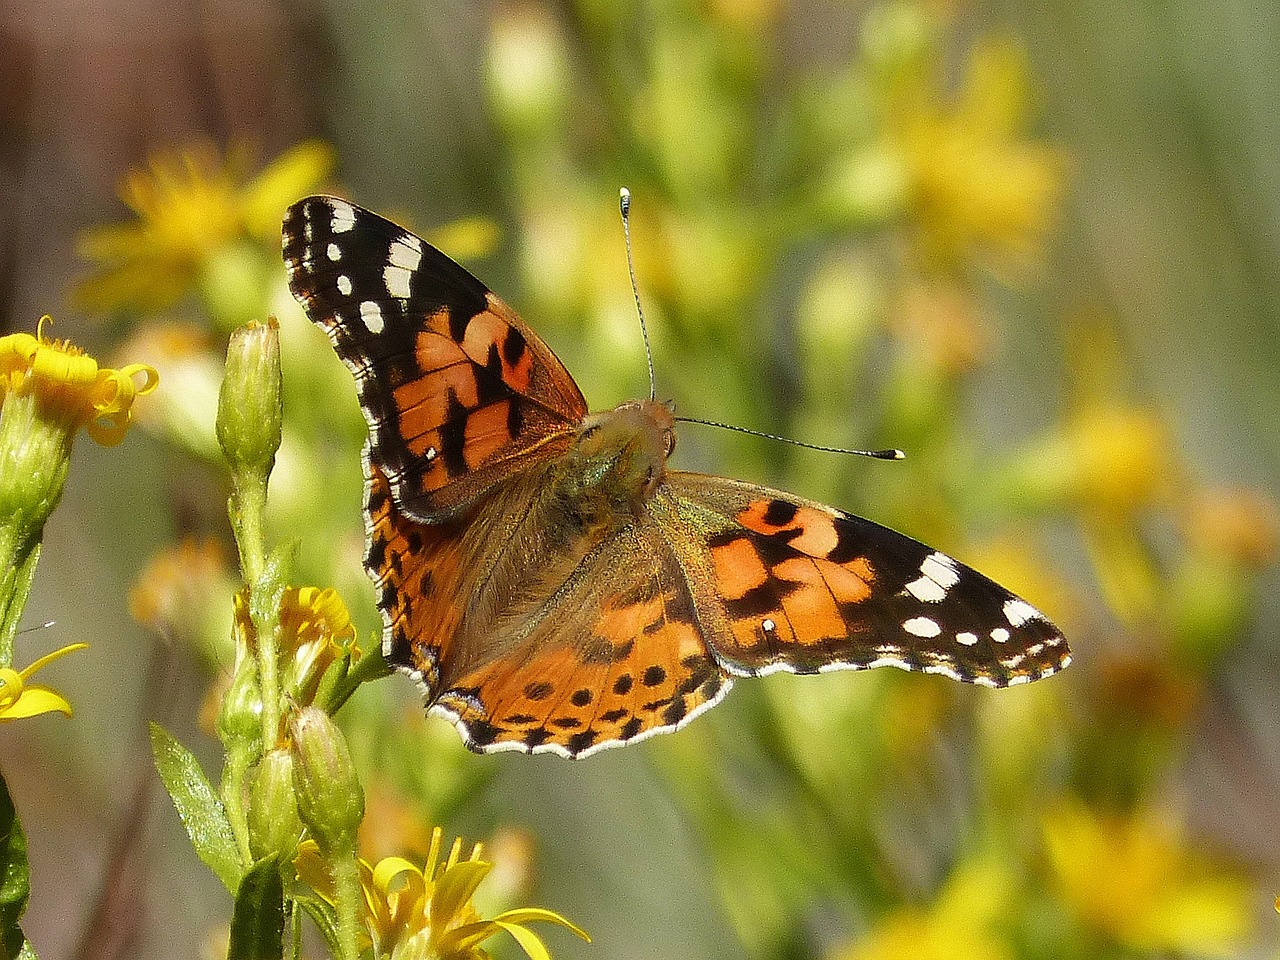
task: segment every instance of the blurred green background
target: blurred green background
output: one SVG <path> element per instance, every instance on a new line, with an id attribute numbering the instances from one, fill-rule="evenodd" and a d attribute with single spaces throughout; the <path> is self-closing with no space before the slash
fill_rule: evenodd
<path id="1" fill-rule="evenodd" d="M 1280 8 L 1264 3 L 863 3 L 832 0 L 566 0 L 556 3 L 9 0 L 0 12 L 0 332 L 32 330 L 39 315 L 102 358 L 153 362 L 163 382 L 122 448 L 79 444 L 65 500 L 50 523 L 27 620 L 57 624 L 20 637 L 19 663 L 75 640 L 93 643 L 48 679 L 76 704 L 76 718 L 44 717 L 0 729 L 0 761 L 30 838 L 34 893 L 24 928 L 45 957 L 213 955 L 230 903 L 193 854 L 149 763 L 145 720 L 163 721 L 217 770 L 218 744 L 201 729 L 200 708 L 228 652 L 226 478 L 210 446 L 220 355 L 232 325 L 274 311 L 285 330 L 286 442 L 273 482 L 274 535 L 301 537 L 300 573 L 341 592 L 366 639 L 377 623 L 360 564 L 360 422 L 349 377 L 288 297 L 274 231 L 285 204 L 323 187 L 404 222 L 468 265 L 537 328 L 573 372 L 594 409 L 642 394 L 647 383 L 616 213 L 617 187 L 631 187 L 637 271 L 653 338 L 659 390 L 683 412 L 826 444 L 904 447 L 902 465 L 819 454 L 693 426 L 683 429 L 676 464 L 776 485 L 885 522 L 970 562 L 1047 610 L 1071 640 L 1076 664 L 1047 682 L 999 692 L 888 671 L 741 682 L 722 706 L 680 733 L 584 761 L 467 754 L 399 676 L 365 689 L 343 715 L 367 778 L 371 857 L 414 849 L 433 825 L 488 841 L 506 872 L 493 897 L 548 905 L 589 929 L 594 946 L 549 933 L 556 957 L 1280 957 L 1273 899 L 1280 892 L 1276 512 L 1280 473 Z M 129 617 L 131 587 L 176 607 L 163 641 Z M 147 564 L 186 537 L 205 545 L 165 568 Z"/>

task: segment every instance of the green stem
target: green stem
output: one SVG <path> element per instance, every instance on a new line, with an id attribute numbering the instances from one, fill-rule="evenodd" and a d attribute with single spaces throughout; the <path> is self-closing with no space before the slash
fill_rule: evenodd
<path id="1" fill-rule="evenodd" d="M 248 765 L 236 750 L 228 754 L 221 786 L 223 804 L 227 814 L 242 862 L 246 868 L 253 863 L 247 821 L 247 813 L 244 806 L 245 780 L 248 769 Z"/>
<path id="2" fill-rule="evenodd" d="M 346 849 L 331 851 L 329 862 L 333 875 L 335 886 L 339 956 L 338 960 L 357 960 L 359 953 L 360 909 L 362 896 L 359 879 L 359 869 L 353 846 Z"/>
<path id="3" fill-rule="evenodd" d="M 267 495 L 267 477 L 256 475 L 239 475 L 233 472 L 232 477 L 233 485 L 229 512 L 240 556 L 242 569 L 246 582 L 252 588 L 261 577 L 266 564 L 266 552 L 264 526 L 264 519 Z"/>
<path id="4" fill-rule="evenodd" d="M 265 541 L 265 515 L 267 495 L 267 475 L 237 475 L 233 473 L 233 491 L 228 508 L 240 555 L 243 574 L 250 593 L 249 609 L 256 636 L 256 650 L 262 702 L 262 739 L 265 750 L 277 742 L 280 725 L 280 704 L 278 666 L 278 590 L 268 563 Z"/>
<path id="5" fill-rule="evenodd" d="M 3 573 L 0 577 L 0 667 L 11 667 L 13 663 L 14 642 L 24 608 L 31 588 L 40 551 L 40 543 L 38 539 L 27 545 L 25 550 L 20 551 L 12 526 L 0 531 L 0 569 Z"/>

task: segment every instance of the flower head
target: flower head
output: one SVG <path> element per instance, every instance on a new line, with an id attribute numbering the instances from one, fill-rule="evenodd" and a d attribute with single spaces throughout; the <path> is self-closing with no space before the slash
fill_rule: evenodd
<path id="1" fill-rule="evenodd" d="M 118 370 L 100 367 L 95 359 L 67 341 L 49 341 L 42 333 L 48 317 L 42 319 L 35 335 L 20 333 L 0 337 L 0 572 L 0 666 L 10 667 L 18 621 L 30 586 L 45 522 L 60 500 L 65 484 L 74 437 L 83 427 L 95 441 L 107 446 L 121 442 L 129 423 L 134 398 L 151 392 L 157 385 L 156 372 L 144 364 L 133 364 Z"/>
<path id="2" fill-rule="evenodd" d="M 154 369 L 144 364 L 130 364 L 119 370 L 102 367 L 79 347 L 65 340 L 51 340 L 44 336 L 43 329 L 52 320 L 46 315 L 40 321 L 36 335 L 18 333 L 0 337 L 0 405 L 19 396 L 34 396 L 42 416 L 64 427 L 69 439 L 79 428 L 85 428 L 92 439 L 105 446 L 115 445 L 122 440 L 131 419 L 131 407 L 135 397 L 151 393 L 157 385 L 158 377 Z"/>
<path id="3" fill-rule="evenodd" d="M 507 910 L 490 919 L 481 918 L 472 902 L 473 895 L 495 865 L 482 859 L 482 846 L 475 843 L 466 859 L 462 858 L 462 838 L 456 838 L 446 858 L 441 862 L 442 829 L 435 828 L 429 853 L 421 870 L 405 858 L 389 857 L 372 866 L 363 860 L 359 861 L 367 930 L 380 955 L 388 955 L 397 960 L 481 960 L 489 955 L 480 945 L 501 931 L 509 934 L 532 960 L 549 960 L 550 955 L 542 939 L 527 926 L 535 920 L 563 926 L 590 943 L 590 936 L 558 913 L 536 907 Z M 300 878 L 326 899 L 332 901 L 333 884 L 313 840 L 302 843 L 295 864 Z"/>
<path id="4" fill-rule="evenodd" d="M 305 706 L 313 701 L 321 680 L 334 662 L 349 654 L 353 662 L 361 658 L 355 629 L 345 604 L 333 588 L 286 587 L 280 603 L 280 661 L 282 690 L 298 705 Z M 242 591 L 235 596 L 236 633 L 245 645 L 253 630 L 246 592 Z"/>
<path id="5" fill-rule="evenodd" d="M 1013 43 L 988 40 L 971 53 L 962 87 L 952 102 L 945 101 L 937 71 L 904 72 L 890 88 L 888 139 L 904 166 L 919 249 L 926 260 L 943 265 L 988 256 L 1018 264 L 1033 260 L 1056 214 L 1066 162 L 1057 149 L 1024 138 L 1028 77 L 1025 62 Z"/>
<path id="6" fill-rule="evenodd" d="M 62 695 L 47 687 L 26 682 L 38 671 L 51 662 L 65 655 L 88 647 L 83 643 L 75 643 L 56 650 L 40 658 L 20 672 L 8 667 L 0 667 L 0 722 L 15 720 L 55 711 L 71 716 L 72 711 L 70 704 Z"/>
<path id="7" fill-rule="evenodd" d="M 1250 886 L 1244 878 L 1213 865 L 1186 842 L 1178 826 L 1150 811 L 1124 815 L 1097 813 L 1078 801 L 1063 801 L 1045 818 L 1044 831 L 1049 861 L 1060 895 L 1086 926 L 1131 949 L 1147 952 L 1233 957 L 1250 930 L 1252 911 Z"/>
<path id="8" fill-rule="evenodd" d="M 998 931 L 1000 917 L 1006 914 L 1014 879 L 1008 869 L 995 862 L 972 861 L 960 865 L 941 891 L 935 903 L 928 907 L 903 907 L 893 912 L 878 923 L 864 940 L 837 955 L 840 960 L 1004 960 L 1014 957 L 1010 944 Z"/>
<path id="9" fill-rule="evenodd" d="M 207 143 L 179 152 L 153 155 L 146 167 L 132 169 L 120 187 L 121 198 L 139 216 L 137 222 L 96 228 L 84 233 L 81 244 L 84 255 L 99 264 L 99 271 L 78 290 L 82 303 L 90 309 L 113 310 L 122 308 L 159 309 L 174 303 L 216 264 L 216 258 L 242 240 L 276 242 L 283 208 L 321 184 L 333 165 L 332 149 L 323 143 L 307 142 L 292 148 L 254 176 L 249 176 L 249 151 L 233 148 L 225 157 Z"/>

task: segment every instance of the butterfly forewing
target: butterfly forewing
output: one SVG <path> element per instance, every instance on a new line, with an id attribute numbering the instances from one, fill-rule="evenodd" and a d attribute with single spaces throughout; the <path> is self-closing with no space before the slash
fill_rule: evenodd
<path id="1" fill-rule="evenodd" d="M 311 318 L 329 334 L 338 353 L 352 370 L 370 430 L 370 458 L 380 466 L 401 509 L 414 518 L 431 523 L 456 514 L 520 464 L 523 457 L 557 438 L 567 438 L 587 410 L 579 389 L 552 351 L 497 297 L 468 272 L 421 239 L 373 213 L 337 198 L 311 197 L 290 207 L 283 224 L 283 243 L 291 290 L 304 303 Z"/>
<path id="2" fill-rule="evenodd" d="M 713 476 L 675 472 L 668 475 L 667 495 L 655 497 L 654 510 L 689 574 L 712 650 L 726 670 L 738 675 L 757 675 L 780 670 L 801 673 L 891 665 L 990 686 L 1007 686 L 1053 674 L 1069 663 L 1068 645 L 1054 626 L 1029 604 L 982 575 L 942 553 L 877 524 L 789 494 Z M 692 528 L 703 535 L 693 539 L 682 532 Z"/>

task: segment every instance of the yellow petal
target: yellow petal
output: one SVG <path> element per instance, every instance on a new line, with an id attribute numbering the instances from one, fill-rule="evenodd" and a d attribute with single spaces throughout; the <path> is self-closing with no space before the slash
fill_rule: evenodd
<path id="1" fill-rule="evenodd" d="M 510 934 L 517 942 L 531 960 L 550 960 L 550 954 L 539 936 L 528 929 L 519 925 L 494 919 L 493 924 Z"/>
<path id="2" fill-rule="evenodd" d="M 584 930 L 561 915 L 549 910 L 540 908 L 518 908 L 506 911 L 493 918 L 495 922 L 524 925 L 532 921 L 539 921 L 548 922 L 568 929 L 586 942 L 591 943 L 591 937 Z"/>
<path id="3" fill-rule="evenodd" d="M 241 199 L 243 218 L 247 229 L 254 234 L 275 239 L 279 232 L 283 209 L 298 198 L 317 189 L 330 175 L 335 165 L 335 152 L 331 146 L 318 140 L 304 141 L 273 160 L 244 190 Z"/>
<path id="4" fill-rule="evenodd" d="M 445 924 L 457 916 L 469 901 L 478 886 L 492 869 L 492 864 L 482 861 L 466 861 L 453 865 L 440 876 L 432 893 L 430 904 L 430 914 L 436 923 Z"/>
<path id="5" fill-rule="evenodd" d="M 58 693 L 46 687 L 37 686 L 26 686 L 21 696 L 14 702 L 0 711 L 0 721 L 26 718 L 49 712 L 58 711 L 68 716 L 72 715 L 72 708 L 68 701 Z"/>
<path id="6" fill-rule="evenodd" d="M 65 655 L 88 647 L 88 643 L 74 643 L 54 651 L 38 659 L 21 671 L 20 676 L 24 681 L 48 664 Z"/>

